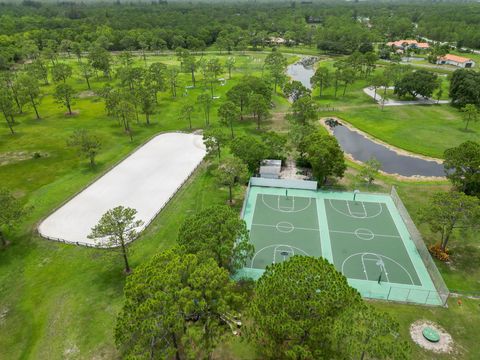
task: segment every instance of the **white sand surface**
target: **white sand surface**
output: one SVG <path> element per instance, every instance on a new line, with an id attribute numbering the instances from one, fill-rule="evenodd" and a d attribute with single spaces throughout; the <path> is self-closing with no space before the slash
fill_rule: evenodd
<path id="1" fill-rule="evenodd" d="M 137 210 L 137 219 L 143 220 L 146 227 L 188 178 L 205 156 L 206 152 L 201 135 L 182 133 L 165 133 L 157 136 L 134 152 L 124 160 L 53 213 L 39 225 L 38 230 L 42 236 L 50 239 L 86 245 L 95 245 L 94 240 L 88 239 L 92 227 L 97 224 L 102 215 L 108 210 L 117 206 L 131 207 Z"/>

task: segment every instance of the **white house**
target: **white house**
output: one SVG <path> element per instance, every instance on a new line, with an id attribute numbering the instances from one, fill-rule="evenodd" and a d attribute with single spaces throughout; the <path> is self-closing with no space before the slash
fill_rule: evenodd
<path id="1" fill-rule="evenodd" d="M 464 68 L 472 68 L 475 66 L 475 62 L 472 59 L 459 56 L 451 54 L 447 54 L 447 55 L 439 57 L 438 56 L 437 63 L 437 64 L 444 65 L 451 65 Z"/>

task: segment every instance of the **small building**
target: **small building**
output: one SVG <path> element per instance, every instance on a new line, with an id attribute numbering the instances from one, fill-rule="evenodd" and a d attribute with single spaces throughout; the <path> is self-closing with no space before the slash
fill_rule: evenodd
<path id="1" fill-rule="evenodd" d="M 446 54 L 448 55 L 438 57 L 437 62 L 437 64 L 444 65 L 451 65 L 463 68 L 472 68 L 475 66 L 475 62 L 472 59 L 459 56 L 451 54 Z"/>
<path id="2" fill-rule="evenodd" d="M 279 179 L 280 177 L 281 167 L 282 161 L 280 160 L 268 159 L 266 159 L 261 162 L 260 171 L 260 178 Z"/>
<path id="3" fill-rule="evenodd" d="M 306 17 L 306 22 L 309 24 L 317 24 L 322 23 L 322 18 L 320 17 L 315 17 L 310 15 Z"/>
<path id="4" fill-rule="evenodd" d="M 279 37 L 272 37 L 274 36 L 270 37 L 268 41 L 270 44 L 279 45 L 284 45 L 287 41 L 286 39 Z"/>

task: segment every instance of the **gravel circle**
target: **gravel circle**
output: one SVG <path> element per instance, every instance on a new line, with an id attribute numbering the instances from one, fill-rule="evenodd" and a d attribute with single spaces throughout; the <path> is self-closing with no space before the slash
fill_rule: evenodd
<path id="1" fill-rule="evenodd" d="M 436 353 L 451 353 L 453 350 L 453 340 L 450 334 L 449 334 L 442 328 L 437 324 L 427 320 L 419 320 L 411 324 L 410 329 L 410 333 L 412 340 L 424 349 L 432 351 Z M 440 342 L 434 343 L 429 341 L 423 336 L 422 332 L 426 327 L 430 327 L 436 330 L 440 335 Z"/>

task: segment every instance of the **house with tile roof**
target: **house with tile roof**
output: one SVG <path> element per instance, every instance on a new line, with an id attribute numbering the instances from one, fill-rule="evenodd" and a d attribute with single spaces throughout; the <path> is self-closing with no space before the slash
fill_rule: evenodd
<path id="1" fill-rule="evenodd" d="M 475 66 L 475 62 L 472 59 L 455 55 L 451 54 L 449 54 L 442 56 L 438 57 L 437 62 L 437 64 L 444 65 L 451 65 L 463 68 L 472 68 Z"/>
<path id="2" fill-rule="evenodd" d="M 389 42 L 388 41 L 387 46 L 388 46 L 403 50 L 408 48 L 411 49 L 423 49 L 421 50 L 429 49 L 430 47 L 429 43 L 425 42 L 419 42 L 415 40 L 397 40 L 399 41 Z"/>

